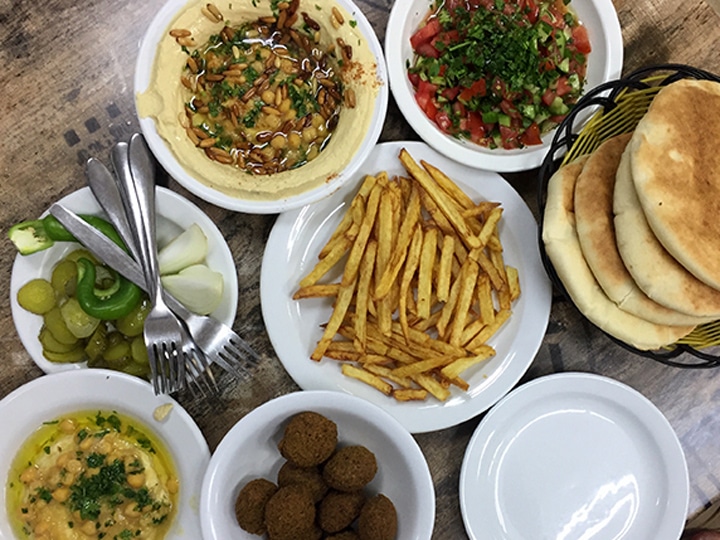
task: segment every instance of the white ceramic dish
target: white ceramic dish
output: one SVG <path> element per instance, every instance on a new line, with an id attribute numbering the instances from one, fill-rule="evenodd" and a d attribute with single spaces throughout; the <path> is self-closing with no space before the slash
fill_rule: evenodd
<path id="1" fill-rule="evenodd" d="M 279 216 L 267 242 L 261 273 L 261 304 L 266 327 L 273 346 L 284 367 L 301 388 L 308 390 L 337 390 L 363 397 L 384 408 L 413 433 L 443 429 L 469 419 L 490 407 L 516 384 L 532 362 L 545 333 L 551 304 L 551 287 L 541 264 L 537 243 L 537 225 L 529 209 L 518 193 L 497 174 L 475 170 L 444 157 L 421 142 L 392 142 L 378 145 L 356 175 L 356 180 L 332 197 L 301 209 Z M 407 174 L 398 159 L 399 150 L 404 146 L 417 162 L 422 158 L 444 171 L 475 200 L 485 199 L 501 202 L 504 210 L 500 233 L 506 263 L 519 269 L 522 294 L 514 306 L 511 318 L 489 343 L 498 350 L 495 357 L 465 373 L 470 386 L 468 393 L 453 389 L 451 397 L 443 403 L 434 400 L 400 403 L 357 381 L 342 375 L 337 361 L 314 362 L 308 358 L 322 334 L 321 325 L 327 322 L 332 311 L 331 299 L 292 300 L 292 296 L 300 280 L 314 265 L 319 251 L 331 235 L 364 175 L 386 170 L 391 177 L 396 174 Z"/>
<path id="2" fill-rule="evenodd" d="M 378 464 L 378 473 L 366 489 L 367 494 L 384 493 L 396 507 L 398 518 L 397 540 L 430 540 L 435 518 L 435 496 L 431 475 L 422 452 L 412 436 L 395 420 L 384 411 L 360 398 L 336 392 L 311 391 L 291 393 L 269 401 L 247 414 L 227 433 L 213 454 L 203 482 L 200 509 L 203 536 L 204 540 L 254 540 L 258 538 L 241 529 L 235 518 L 234 503 L 241 488 L 250 480 L 262 477 L 275 483 L 279 469 L 284 460 L 276 449 L 288 420 L 295 414 L 305 411 L 313 411 L 325 416 L 337 424 L 339 445 L 362 444 L 375 454 Z"/>
<path id="3" fill-rule="evenodd" d="M 6 396 L 0 403 L 0 415 L 2 419 L 3 435 L 0 439 L 0 467 L 3 471 L 2 486 L 6 485 L 9 466 L 23 442 L 44 422 L 53 420 L 66 413 L 89 410 L 111 410 L 135 418 L 153 430 L 154 434 L 162 441 L 170 453 L 179 476 L 180 486 L 177 515 L 167 537 L 168 540 L 197 540 L 201 534 L 198 504 L 203 476 L 210 458 L 208 446 L 201 432 L 188 413 L 173 398 L 166 396 L 155 396 L 150 384 L 137 378 L 113 371 L 97 369 L 46 375 L 27 383 Z M 0 538 L 14 538 L 7 515 L 6 490 L 0 489 Z M 157 407 L 169 403 L 173 405 L 169 414 L 161 423 L 153 419 L 153 412 Z"/>
<path id="4" fill-rule="evenodd" d="M 409 40 L 429 11 L 431 0 L 407 0 L 394 3 L 388 21 L 385 44 L 388 73 L 392 93 L 403 115 L 423 140 L 443 154 L 459 162 L 472 167 L 500 172 L 511 172 L 531 169 L 540 166 L 550 145 L 554 131 L 543 135 L 543 144 L 516 150 L 490 149 L 481 147 L 469 141 L 460 140 L 442 133 L 436 125 L 422 111 L 415 100 L 413 88 L 407 77 L 407 63 L 413 61 L 413 52 Z M 623 61 L 623 42 L 620 26 L 612 0 L 574 0 L 571 5 L 575 10 L 581 22 L 587 27 L 592 48 L 588 58 L 586 90 L 609 80 L 617 79 L 621 73 Z"/>
<path id="5" fill-rule="evenodd" d="M 480 423 L 467 448 L 460 475 L 460 503 L 466 530 L 472 540 L 560 539 L 627 540 L 675 540 L 682 534 L 688 503 L 688 474 L 683 452 L 676 435 L 665 417 L 650 401 L 633 389 L 619 382 L 593 374 L 564 373 L 546 376 L 530 382 L 513 391 L 494 407 Z"/>
<path id="6" fill-rule="evenodd" d="M 193 223 L 197 223 L 208 238 L 208 254 L 206 261 L 209 267 L 224 275 L 224 293 L 222 302 L 211 315 L 231 326 L 236 316 L 238 292 L 237 273 L 233 257 L 222 234 L 209 217 L 195 205 L 180 195 L 166 188 L 157 187 L 157 230 L 158 244 L 160 248 Z M 39 277 L 49 279 L 55 264 L 71 251 L 80 248 L 78 243 L 58 243 L 49 249 L 28 256 L 17 255 L 12 270 L 10 289 L 10 300 L 14 324 L 21 341 L 35 363 L 46 373 L 87 368 L 85 363 L 53 363 L 44 358 L 38 337 L 42 324 L 42 318 L 21 308 L 17 302 L 17 290 L 30 280 Z M 85 187 L 57 201 L 76 213 L 103 215 L 101 209 L 89 188 Z"/>
<path id="7" fill-rule="evenodd" d="M 363 140 L 346 168 L 321 185 L 296 195 L 275 200 L 255 200 L 232 197 L 197 180 L 178 163 L 167 144 L 158 133 L 153 119 L 149 117 L 139 117 L 140 127 L 153 154 L 168 173 L 187 189 L 199 197 L 222 208 L 248 213 L 267 214 L 278 213 L 301 207 L 330 195 L 351 178 L 372 150 L 378 139 L 382 130 L 387 110 L 389 91 L 385 60 L 382 47 L 371 25 L 359 7 L 351 0 L 332 0 L 352 16 L 356 29 L 360 31 L 367 41 L 371 52 L 377 60 L 376 76 L 380 83 L 373 110 L 371 124 Z M 187 4 L 188 0 L 168 0 L 151 22 L 141 42 L 134 78 L 134 90 L 136 95 L 145 91 L 150 83 L 157 46 L 168 30 L 168 26 L 178 13 Z"/>

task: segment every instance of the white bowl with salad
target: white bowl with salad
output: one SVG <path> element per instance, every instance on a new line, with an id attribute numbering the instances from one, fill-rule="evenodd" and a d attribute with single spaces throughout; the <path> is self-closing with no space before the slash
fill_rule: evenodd
<path id="1" fill-rule="evenodd" d="M 395 2 L 389 17 L 385 45 L 391 91 L 404 117 L 424 141 L 446 156 L 471 167 L 500 172 L 513 172 L 531 169 L 540 165 L 549 147 L 555 129 L 585 91 L 607 81 L 619 78 L 622 69 L 623 45 L 619 22 L 611 0 L 418 0 Z"/>

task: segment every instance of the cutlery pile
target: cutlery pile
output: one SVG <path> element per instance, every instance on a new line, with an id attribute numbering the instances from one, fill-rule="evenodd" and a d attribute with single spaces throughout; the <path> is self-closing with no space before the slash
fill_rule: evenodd
<path id="1" fill-rule="evenodd" d="M 188 387 L 204 394 L 217 391 L 217 383 L 210 366 L 214 364 L 240 378 L 249 377 L 248 368 L 260 361 L 257 353 L 227 325 L 212 317 L 194 314 L 163 289 L 159 277 L 155 236 L 155 165 L 142 136 L 135 133 L 129 143 L 117 142 L 111 154 L 115 177 L 98 159 L 90 158 L 87 164 L 88 183 L 99 204 L 127 246 L 129 254 L 70 210 L 57 203 L 50 208 L 50 213 L 72 233 L 82 245 L 116 271 L 148 292 L 153 307 L 145 322 L 143 334 L 151 369 L 151 381 L 156 394 L 176 393 Z"/>

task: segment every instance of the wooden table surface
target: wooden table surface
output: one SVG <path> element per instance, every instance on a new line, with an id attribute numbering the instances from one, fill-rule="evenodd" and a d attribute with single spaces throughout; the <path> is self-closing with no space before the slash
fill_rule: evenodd
<path id="1" fill-rule="evenodd" d="M 0 115 L 7 136 L 0 144 L 0 226 L 4 232 L 16 222 L 36 217 L 57 199 L 85 185 L 84 162 L 92 155 L 108 163 L 110 146 L 139 130 L 133 100 L 134 63 L 142 34 L 163 0 L 95 0 L 87 3 L 70 0 L 0 0 L 0 62 L 3 66 Z M 720 493 L 720 371 L 674 369 L 627 352 L 579 316 L 575 308 L 556 293 L 546 337 L 523 382 L 551 372 L 572 371 L 592 372 L 615 378 L 642 392 L 665 414 L 679 437 L 687 458 L 690 480 L 689 516 L 701 510 Z M 227 375 L 221 378 L 224 390 L 218 401 L 184 402 L 214 449 L 228 429 L 247 412 L 274 397 L 298 389 L 275 355 L 265 331 L 260 307 L 259 286 L 261 259 L 275 216 L 250 215 L 230 212 L 203 202 L 169 179 L 169 185 L 205 210 L 223 232 L 236 259 L 239 282 L 238 316 L 234 326 L 263 357 L 252 382 L 237 381 Z M 623 32 L 625 55 L 624 73 L 646 65 L 669 62 L 686 63 L 718 73 L 720 68 L 720 0 L 614 0 Z M 475 418 L 453 428 L 415 436 L 430 465 L 437 494 L 437 513 L 433 539 L 466 539 L 459 506 L 458 483 L 463 452 L 480 418 Z M 0 360 L 0 398 L 42 374 L 25 351 L 15 331 L 8 302 L 10 275 L 15 253 L 8 239 L 0 252 L 0 289 L 7 300 L 0 305 L 3 356 Z M 381 140 L 418 140 L 392 100 Z M 358 0 L 382 42 L 392 0 Z M 535 171 L 506 176 L 538 216 L 534 195 Z"/>

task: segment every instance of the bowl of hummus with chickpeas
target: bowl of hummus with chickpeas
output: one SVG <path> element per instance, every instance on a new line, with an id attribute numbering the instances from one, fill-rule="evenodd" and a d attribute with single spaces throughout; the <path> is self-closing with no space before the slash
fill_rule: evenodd
<path id="1" fill-rule="evenodd" d="M 166 540 L 178 538 L 200 538 L 200 522 L 197 508 L 203 475 L 210 456 L 207 444 L 196 424 L 178 403 L 167 396 L 155 396 L 149 383 L 120 372 L 100 369 L 50 374 L 25 384 L 0 401 L 4 435 L 0 440 L 0 459 L 5 475 L 0 493 L 0 537 L 33 540 L 84 540 L 88 538 Z"/>
<path id="2" fill-rule="evenodd" d="M 319 3 L 312 0 L 260 0 L 210 3 L 199 0 L 168 0 L 151 23 L 141 44 L 135 75 L 136 106 L 142 130 L 153 153 L 165 170 L 185 188 L 207 201 L 224 208 L 249 213 L 276 213 L 306 205 L 331 194 L 356 172 L 378 140 L 387 111 L 388 91 L 385 63 L 381 47 L 368 20 L 350 0 L 335 0 Z"/>

